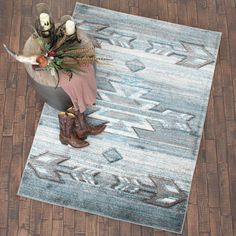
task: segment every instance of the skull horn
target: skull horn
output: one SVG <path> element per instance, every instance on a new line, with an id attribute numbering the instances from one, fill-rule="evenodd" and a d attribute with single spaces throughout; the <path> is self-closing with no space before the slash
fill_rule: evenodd
<path id="1" fill-rule="evenodd" d="M 33 65 L 37 65 L 40 63 L 36 62 L 36 60 L 37 56 L 28 56 L 18 55 L 10 49 L 4 44 L 3 45 L 4 47 L 8 53 L 18 61 L 22 63 L 24 63 Z"/>

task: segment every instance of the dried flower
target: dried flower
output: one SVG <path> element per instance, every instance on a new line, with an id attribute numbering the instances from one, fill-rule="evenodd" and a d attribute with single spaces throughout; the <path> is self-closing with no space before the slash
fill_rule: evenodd
<path id="1" fill-rule="evenodd" d="M 47 58 L 43 55 L 41 55 L 36 58 L 36 62 L 40 63 L 39 64 L 39 67 L 42 68 L 43 68 L 47 67 L 48 63 L 48 62 Z"/>

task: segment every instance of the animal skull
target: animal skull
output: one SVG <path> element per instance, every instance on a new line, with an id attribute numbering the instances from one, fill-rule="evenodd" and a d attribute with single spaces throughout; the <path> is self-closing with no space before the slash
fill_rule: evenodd
<path id="1" fill-rule="evenodd" d="M 49 31 L 51 27 L 50 18 L 48 14 L 46 13 L 41 13 L 39 17 L 40 21 L 40 24 L 43 29 L 43 31 Z"/>

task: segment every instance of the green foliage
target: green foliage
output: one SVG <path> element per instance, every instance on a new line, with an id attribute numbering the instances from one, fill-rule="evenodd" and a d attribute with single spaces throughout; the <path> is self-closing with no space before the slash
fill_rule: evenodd
<path id="1" fill-rule="evenodd" d="M 44 40 L 40 37 L 37 37 L 35 40 L 36 42 L 39 46 L 42 52 L 45 54 L 46 50 L 45 52 L 45 44 Z"/>
<path id="2" fill-rule="evenodd" d="M 44 43 L 44 49 L 45 53 L 48 53 L 51 47 L 50 44 Z"/>
<path id="3" fill-rule="evenodd" d="M 52 45 L 46 42 L 45 39 L 40 36 L 34 28 L 34 37 L 42 52 L 49 62 L 45 69 L 51 73 L 53 69 L 59 76 L 59 70 L 69 75 L 72 75 L 73 72 L 77 74 L 84 71 L 81 68 L 86 64 L 92 63 L 96 63 L 97 61 L 94 48 L 85 48 L 81 47 L 81 42 L 77 40 L 76 34 L 70 36 L 66 36 L 63 32 L 63 24 L 60 30 L 55 30 L 56 34 L 54 38 L 57 39 Z M 48 54 L 54 56 L 47 56 Z M 72 76 L 68 76 L 69 79 Z"/>

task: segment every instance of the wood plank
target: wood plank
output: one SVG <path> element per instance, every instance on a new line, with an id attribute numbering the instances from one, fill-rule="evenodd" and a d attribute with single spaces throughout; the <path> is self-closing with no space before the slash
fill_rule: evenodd
<path id="1" fill-rule="evenodd" d="M 221 45 L 219 52 L 219 56 L 220 60 L 228 60 L 229 58 L 229 44 L 227 24 L 227 20 L 225 15 L 217 15 L 217 19 L 218 29 L 219 32 L 222 32 Z"/>
<path id="2" fill-rule="evenodd" d="M 1 94 L 0 97 L 0 144 L 2 144 L 2 134 L 3 130 L 4 114 L 5 98 L 5 94 Z M 0 161 L 2 157 L 0 155 Z"/>
<path id="3" fill-rule="evenodd" d="M 215 236 L 219 236 L 223 235 L 221 233 L 220 216 L 220 209 L 218 208 L 210 208 L 210 222 L 211 234 Z"/>
<path id="4" fill-rule="evenodd" d="M 226 114 L 225 117 L 227 121 L 235 121 L 235 117 L 234 104 L 234 96 L 232 83 L 231 85 L 223 88 L 224 103 L 225 113 Z"/>
<path id="5" fill-rule="evenodd" d="M 188 211 L 187 216 L 188 214 L 188 219 L 187 223 L 188 229 L 188 235 L 194 236 L 198 236 L 199 235 L 198 220 L 198 209 L 197 205 L 191 204 L 189 204 Z"/>
<path id="6" fill-rule="evenodd" d="M 192 180 L 191 190 L 189 199 L 189 203 L 196 204 L 197 204 L 197 176 L 195 173 Z M 196 174 L 196 171 L 195 172 Z"/>
<path id="7" fill-rule="evenodd" d="M 64 208 L 62 207 L 57 205 L 53 205 L 53 220 L 63 220 L 64 216 Z"/>
<path id="8" fill-rule="evenodd" d="M 105 217 L 99 216 L 98 215 L 97 222 L 97 230 L 98 236 L 109 236 L 109 227 L 108 229 L 109 224 L 108 226 L 109 219 Z"/>
<path id="9" fill-rule="evenodd" d="M 15 111 L 14 122 L 20 122 L 24 120 L 25 118 L 25 96 L 17 96 L 16 99 Z"/>
<path id="10" fill-rule="evenodd" d="M 16 195 L 20 181 L 21 167 L 21 152 L 15 152 L 12 157 L 11 164 L 10 162 L 9 177 L 9 186 L 8 199 L 9 203 L 8 208 L 8 235 L 17 235 L 18 231 L 19 213 L 18 215 L 19 209 L 19 202 Z M 13 141 L 13 148 L 15 144 Z"/>
<path id="11" fill-rule="evenodd" d="M 224 114 L 224 109 L 223 98 L 221 97 L 216 96 L 215 98 L 214 96 L 214 117 L 215 129 L 216 145 L 217 155 L 218 159 L 217 162 L 220 163 L 224 162 L 225 164 L 227 161 L 227 152 L 226 133 L 226 124 Z"/>
<path id="12" fill-rule="evenodd" d="M 135 15 L 139 15 L 139 8 L 137 7 L 130 7 L 130 9 L 129 13 Z"/>
<path id="13" fill-rule="evenodd" d="M 149 17 L 149 12 L 150 0 L 139 0 L 139 6 L 138 11 L 139 9 L 139 13 L 138 15 L 146 17 Z"/>
<path id="14" fill-rule="evenodd" d="M 125 236 L 130 236 L 131 234 L 131 224 L 126 222 L 121 221 L 120 224 L 120 235 Z"/>
<path id="15" fill-rule="evenodd" d="M 230 215 L 231 213 L 230 195 L 230 188 L 228 172 L 228 167 L 227 163 L 220 163 L 218 166 L 219 183 L 220 195 L 220 201 L 221 215 Z"/>
<path id="16" fill-rule="evenodd" d="M 63 230 L 64 228 L 63 229 L 64 224 L 63 226 L 64 212 L 64 208 L 60 206 L 54 205 L 53 204 L 52 219 L 52 236 L 62 236 L 63 234 Z"/>
<path id="17" fill-rule="evenodd" d="M 70 209 L 64 208 L 64 212 L 63 227 L 64 232 L 62 233 L 65 235 L 73 235 L 74 233 L 74 210 Z"/>
<path id="18" fill-rule="evenodd" d="M 120 4 L 118 0 L 109 0 L 109 9 L 117 11 L 120 11 Z"/>
<path id="19" fill-rule="evenodd" d="M 25 118 L 25 125 L 26 123 L 25 130 L 25 136 L 34 136 L 35 131 L 34 126 L 35 128 L 35 108 L 33 107 L 31 107 L 26 109 Z"/>
<path id="20" fill-rule="evenodd" d="M 220 195 L 219 190 L 220 192 L 218 183 L 219 182 L 218 175 L 217 160 L 216 149 L 215 140 L 206 140 L 206 163 L 207 173 L 208 193 L 208 199 L 209 207 L 219 207 Z"/>
<path id="21" fill-rule="evenodd" d="M 100 0 L 90 0 L 89 4 L 91 5 L 98 6 L 100 5 Z"/>
<path id="22" fill-rule="evenodd" d="M 235 43 L 234 43 L 236 39 L 236 30 L 230 30 L 229 35 L 228 33 L 229 41 L 230 49 L 231 55 L 230 53 L 231 65 L 231 71 L 233 78 L 235 78 L 236 72 L 236 67 L 235 69 L 236 61 L 236 55 L 235 57 L 236 48 Z"/>
<path id="23" fill-rule="evenodd" d="M 109 232 L 109 236 L 115 236 L 120 235 L 120 231 L 119 227 L 120 221 L 115 220 L 111 219 L 109 219 L 108 222 Z"/>
<path id="24" fill-rule="evenodd" d="M 227 215 L 225 216 L 221 216 L 221 227 L 222 235 L 232 236 L 234 235 L 233 228 L 232 219 L 232 215 Z"/>
<path id="25" fill-rule="evenodd" d="M 0 80 L 0 95 L 4 95 L 5 93 L 6 85 L 6 81 L 4 80 Z"/>
<path id="26" fill-rule="evenodd" d="M 178 21 L 178 16 L 177 11 L 178 13 L 177 5 L 177 1 L 169 0 L 168 1 L 168 21 L 173 23 L 177 23 Z"/>
<path id="27" fill-rule="evenodd" d="M 203 137 L 202 142 L 203 143 L 204 143 L 201 147 L 199 154 L 197 168 L 196 166 L 197 182 L 197 196 L 198 210 L 198 214 L 199 232 L 210 232 L 209 225 L 209 215 L 208 196 L 208 189 L 207 174 L 206 169 L 207 171 L 206 165 L 206 161 L 205 140 Z"/>
<path id="28" fill-rule="evenodd" d="M 187 9 L 186 2 L 184 1 L 179 1 L 177 2 L 178 16 L 178 23 L 181 24 L 186 25 L 187 23 L 188 16 L 187 15 Z"/>
<path id="29" fill-rule="evenodd" d="M 92 214 L 86 214 L 86 231 L 85 235 L 88 236 L 96 236 L 97 220 L 97 216 Z"/>
<path id="30" fill-rule="evenodd" d="M 100 0 L 100 6 L 104 8 L 109 8 L 109 0 Z"/>
<path id="31" fill-rule="evenodd" d="M 32 200 L 31 203 L 30 220 L 30 224 L 29 231 L 31 235 L 40 235 L 41 224 L 42 216 L 42 204 L 41 202 Z"/>
<path id="32" fill-rule="evenodd" d="M 213 89 L 212 94 L 213 92 L 213 96 L 223 96 L 223 83 L 221 69 L 220 67 L 221 63 L 220 65 L 220 60 L 218 59 L 216 68 L 214 78 Z M 214 97 L 213 99 L 213 105 L 214 103 Z"/>
<path id="33" fill-rule="evenodd" d="M 212 93 L 209 99 L 208 107 L 205 123 L 204 128 L 204 132 L 206 139 L 214 139 L 215 137 L 215 132 L 214 115 L 213 99 L 213 95 Z"/>
<path id="34" fill-rule="evenodd" d="M 53 220 L 52 233 L 51 235 L 54 236 L 62 236 L 63 234 L 63 220 Z"/>
<path id="35" fill-rule="evenodd" d="M 8 65 L 9 69 L 7 78 L 6 83 L 6 88 L 10 88 L 14 89 L 16 88 L 17 78 L 18 76 L 17 75 L 18 63 L 16 61 L 8 63 Z"/>
<path id="36" fill-rule="evenodd" d="M 229 177 L 232 178 L 236 176 L 235 170 L 236 162 L 236 146 L 234 145 L 228 145 L 228 160 L 229 166 L 228 164 L 229 168 Z"/>
<path id="37" fill-rule="evenodd" d="M 235 235 L 236 231 L 236 203 L 235 199 L 236 193 L 236 176 L 231 176 L 230 187 L 231 191 L 230 194 L 231 192 L 230 197 L 231 202 L 232 218 L 233 218 L 232 220 L 234 232 Z"/>
<path id="38" fill-rule="evenodd" d="M 4 111 L 4 115 L 3 132 L 3 136 L 12 136 L 13 134 L 14 111 L 15 107 L 15 93 L 16 93 L 15 89 L 9 88 L 6 89 L 6 94 Z"/>
<path id="39" fill-rule="evenodd" d="M 165 231 L 157 230 L 159 229 L 154 229 L 154 236 L 165 236 Z M 171 235 L 173 236 L 173 234 Z"/>
<path id="40" fill-rule="evenodd" d="M 125 13 L 129 13 L 130 5 L 129 6 L 130 2 L 130 0 L 128 5 L 127 1 L 119 0 L 119 5 L 120 11 Z"/>
<path id="41" fill-rule="evenodd" d="M 142 236 L 154 236 L 154 232 L 153 228 L 146 227 L 142 227 Z"/>
<path id="42" fill-rule="evenodd" d="M 23 169 L 27 160 L 28 156 L 33 140 L 33 136 L 26 136 L 24 137 L 23 146 L 23 164 L 22 169 Z"/>
<path id="43" fill-rule="evenodd" d="M 13 5 L 14 5 L 12 0 L 10 1 L 4 1 L 2 7 L 2 9 L 4 9 L 1 15 L 3 20 L 3 22 L 2 24 L 4 27 L 3 31 L 0 32 L 4 32 L 4 29 L 11 29 L 12 20 L 13 12 Z M 2 37 L 3 42 L 6 44 L 8 44 L 10 40 L 10 30 L 8 30 L 8 32 L 3 34 Z M 4 50 L 5 53 L 5 51 L 1 46 L 0 52 L 1 52 Z M 10 57 L 9 58 L 10 60 Z"/>
<path id="44" fill-rule="evenodd" d="M 25 43 L 32 33 L 32 27 L 31 29 L 32 23 L 32 18 L 31 16 L 23 15 L 22 14 L 21 27 L 21 33 L 19 42 L 20 44 L 20 51 L 22 52 Z M 29 6 L 31 11 L 32 11 L 32 2 Z"/>
<path id="45" fill-rule="evenodd" d="M 18 231 L 18 236 L 27 236 L 29 235 L 30 223 L 30 210 L 31 200 L 26 198 L 18 197 L 19 205 L 19 214 Z"/>
<path id="46" fill-rule="evenodd" d="M 131 235 L 134 236 L 141 236 L 142 232 L 141 227 L 142 229 L 142 226 L 134 224 L 132 224 L 131 229 Z"/>
<path id="47" fill-rule="evenodd" d="M 20 12 L 21 8 L 21 0 L 17 0 L 19 1 L 14 1 L 13 7 L 13 11 L 11 29 L 10 34 L 9 47 L 14 51 L 19 52 L 19 34 L 21 26 L 21 16 Z M 12 61 L 15 61 L 13 60 L 15 59 L 11 58 Z"/>
<path id="48" fill-rule="evenodd" d="M 40 231 L 41 235 L 50 236 L 52 235 L 52 212 L 53 206 L 51 204 L 47 204 L 45 203 L 43 204 L 42 205 L 42 221 Z M 71 235 L 73 235 L 72 233 Z"/>
<path id="49" fill-rule="evenodd" d="M 198 26 L 197 19 L 198 19 L 197 16 L 197 10 L 196 1 L 186 1 L 187 9 L 187 15 L 188 25 L 193 26 L 191 27 L 196 27 Z"/>
<path id="50" fill-rule="evenodd" d="M 26 99 L 27 103 L 26 105 L 28 108 L 33 107 L 35 107 L 36 99 L 36 94 L 35 90 L 32 86 L 31 83 L 27 88 L 27 92 Z"/>
<path id="51" fill-rule="evenodd" d="M 16 92 L 16 96 L 26 96 L 27 88 L 28 81 L 27 80 L 28 76 L 26 71 L 24 67 L 20 64 L 18 64 L 18 76 Z"/>
<path id="52" fill-rule="evenodd" d="M 86 214 L 85 212 L 75 211 L 74 220 L 75 218 L 74 222 L 75 220 L 74 227 L 74 231 L 75 235 L 79 236 L 80 235 L 85 234 L 86 228 Z"/>
<path id="53" fill-rule="evenodd" d="M 236 121 L 234 120 L 230 121 L 226 121 L 227 137 L 227 145 L 235 145 L 236 143 Z"/>
<path id="54" fill-rule="evenodd" d="M 158 5 L 156 6 L 155 4 L 154 7 L 157 7 L 157 14 L 156 14 L 158 17 L 158 19 L 163 20 L 169 21 L 168 20 L 168 15 L 169 17 L 168 10 L 168 2 L 165 0 L 158 0 Z"/>
<path id="55" fill-rule="evenodd" d="M 0 160 L 0 207 L 0 216 L 1 214 L 0 221 L 0 228 L 7 228 L 8 220 L 8 215 L 9 195 L 9 179 L 10 181 L 9 175 L 10 167 L 12 156 L 12 148 L 13 142 L 12 137 L 3 137 L 2 141 L 1 150 L 0 156 L 2 157 Z"/>

